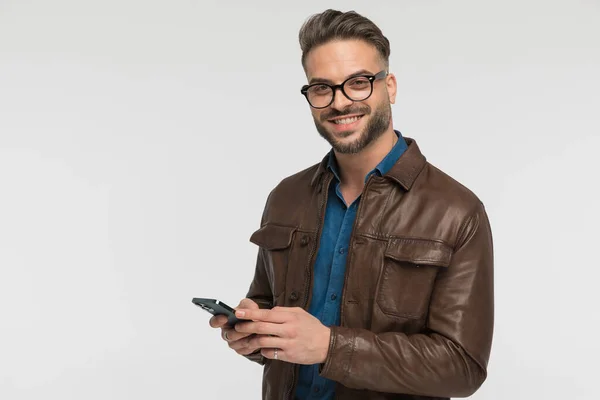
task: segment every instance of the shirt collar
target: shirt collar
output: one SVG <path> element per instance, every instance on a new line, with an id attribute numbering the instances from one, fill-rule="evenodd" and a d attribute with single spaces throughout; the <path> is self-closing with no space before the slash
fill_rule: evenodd
<path id="1" fill-rule="evenodd" d="M 369 172 L 365 178 L 365 182 L 371 174 L 377 173 L 380 177 L 388 172 L 396 163 L 407 148 L 407 145 L 401 134 L 398 130 L 394 130 L 399 139 L 390 151 L 379 163 L 373 170 Z M 327 168 L 331 170 L 337 180 L 341 181 L 339 174 L 339 169 L 333 149 L 329 152 Z"/>

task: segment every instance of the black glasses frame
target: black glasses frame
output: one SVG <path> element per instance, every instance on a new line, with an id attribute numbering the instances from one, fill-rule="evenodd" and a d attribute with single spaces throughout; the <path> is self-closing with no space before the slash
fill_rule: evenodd
<path id="1" fill-rule="evenodd" d="M 308 85 L 304 85 L 300 90 L 306 99 L 310 106 L 316 109 L 321 109 L 329 107 L 334 101 L 337 90 L 338 88 L 346 98 L 352 101 L 363 101 L 367 99 L 372 95 L 373 91 L 373 85 L 374 81 L 381 79 L 387 76 L 388 74 L 386 70 L 383 70 L 374 75 L 360 75 L 352 76 L 348 78 L 340 84 L 336 85 L 332 85 L 324 83 L 315 83 Z M 363 98 L 358 100 L 350 98 L 344 90 L 344 85 L 349 81 L 360 77 L 369 79 L 370 85 L 370 91 L 368 95 Z M 324 85 L 330 87 L 332 90 L 332 97 L 330 102 L 326 105 L 321 107 L 314 107 L 308 98 L 308 91 L 310 87 L 317 86 L 322 86 Z"/>

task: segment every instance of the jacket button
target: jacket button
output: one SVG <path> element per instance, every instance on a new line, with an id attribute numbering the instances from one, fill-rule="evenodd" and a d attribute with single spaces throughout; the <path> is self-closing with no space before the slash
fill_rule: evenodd
<path id="1" fill-rule="evenodd" d="M 310 239 L 309 239 L 308 235 L 303 235 L 301 239 L 301 244 L 302 246 L 306 246 L 308 244 Z"/>
<path id="2" fill-rule="evenodd" d="M 295 301 L 298 299 L 298 295 L 296 291 L 293 291 L 290 295 L 290 297 L 289 295 L 290 300 Z"/>

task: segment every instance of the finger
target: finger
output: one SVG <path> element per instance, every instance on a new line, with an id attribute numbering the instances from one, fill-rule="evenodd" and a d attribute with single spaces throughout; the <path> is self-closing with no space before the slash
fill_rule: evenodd
<path id="1" fill-rule="evenodd" d="M 222 335 L 223 339 L 229 342 L 234 342 L 245 338 L 251 335 L 251 333 L 241 332 L 237 332 L 236 330 L 232 329 L 227 329 L 227 338 L 226 340 L 225 335 L 223 332 Z"/>
<path id="2" fill-rule="evenodd" d="M 285 348 L 287 343 L 286 339 L 281 338 L 272 336 L 264 335 L 258 335 L 253 337 L 248 340 L 248 347 L 257 349 L 260 348 Z"/>
<path id="3" fill-rule="evenodd" d="M 253 353 L 260 350 L 263 343 L 270 344 L 272 341 L 263 342 L 265 340 L 260 338 L 273 339 L 273 337 L 261 335 L 251 335 L 251 336 L 229 344 L 231 348 L 235 350 L 239 354 L 245 355 Z M 276 345 L 285 346 L 286 342 L 282 341 L 276 343 Z"/>
<path id="4" fill-rule="evenodd" d="M 266 358 L 271 359 L 275 359 L 281 361 L 287 361 L 286 352 L 283 350 L 279 348 L 264 348 L 262 349 L 261 350 L 261 354 Z"/>
<path id="5" fill-rule="evenodd" d="M 240 309 L 259 309 L 259 307 L 257 303 L 250 299 L 246 298 L 242 300 L 241 301 L 237 308 Z"/>
<path id="6" fill-rule="evenodd" d="M 237 332 L 244 333 L 253 333 L 257 334 L 266 335 L 285 336 L 285 332 L 284 325 L 275 323 L 265 322 L 260 321 L 258 322 L 241 322 L 236 324 L 235 329 Z"/>
<path id="7" fill-rule="evenodd" d="M 275 323 L 282 323 L 287 322 L 290 318 L 290 313 L 285 310 L 280 310 L 258 309 L 254 310 L 241 308 L 236 311 L 236 316 L 247 320 L 260 321 Z"/>
<path id="8" fill-rule="evenodd" d="M 216 328 L 220 328 L 226 324 L 227 322 L 227 317 L 223 315 L 218 315 L 210 318 L 209 323 L 211 327 Z"/>
<path id="9" fill-rule="evenodd" d="M 249 344 L 251 339 L 255 337 L 255 335 L 246 338 L 239 341 L 242 345 L 238 347 L 235 351 L 239 354 L 243 355 L 247 355 L 258 352 L 260 351 L 260 347 L 252 346 Z"/>
<path id="10" fill-rule="evenodd" d="M 234 341 L 228 343 L 229 347 L 239 353 L 244 352 L 251 353 L 259 349 L 258 347 L 254 346 L 250 346 L 250 340 L 256 335 L 249 335 L 251 336 Z"/>
<path id="11" fill-rule="evenodd" d="M 243 348 L 239 350 L 236 350 L 237 354 L 245 356 L 249 355 L 255 352 L 258 349 Z"/>

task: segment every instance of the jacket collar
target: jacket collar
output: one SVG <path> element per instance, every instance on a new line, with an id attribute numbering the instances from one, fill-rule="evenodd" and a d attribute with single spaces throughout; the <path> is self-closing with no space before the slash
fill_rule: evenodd
<path id="1" fill-rule="evenodd" d="M 407 144 L 407 148 L 397 161 L 383 177 L 390 179 L 398 183 L 407 191 L 411 188 L 414 182 L 426 163 L 426 158 L 421 152 L 415 140 L 409 137 L 403 137 Z M 314 174 L 310 184 L 313 186 L 318 183 L 324 174 L 328 173 L 332 173 L 328 168 L 329 154 L 327 154 L 318 165 L 317 169 Z"/>

